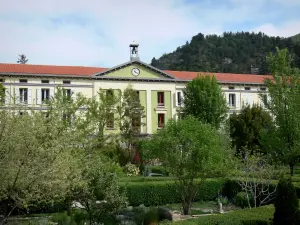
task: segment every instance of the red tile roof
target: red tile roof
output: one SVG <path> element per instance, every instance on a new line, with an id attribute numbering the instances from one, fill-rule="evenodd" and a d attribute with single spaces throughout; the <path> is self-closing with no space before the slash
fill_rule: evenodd
<path id="1" fill-rule="evenodd" d="M 90 76 L 98 72 L 102 72 L 108 69 L 106 68 L 93 67 L 73 66 L 62 66 L 42 65 L 20 64 L 6 64 L 0 63 L 0 73 L 10 73 L 31 74 L 41 74 L 64 75 L 85 76 Z"/>
<path id="2" fill-rule="evenodd" d="M 264 79 L 267 78 L 271 78 L 271 76 L 269 75 L 263 75 L 245 74 L 241 74 L 221 73 L 216 73 L 200 72 L 201 75 L 215 75 L 216 79 L 221 82 L 230 82 L 249 83 L 264 83 Z M 167 70 L 165 72 L 179 79 L 186 80 L 191 80 L 198 76 L 199 72 L 177 71 L 173 71 Z"/>
<path id="3" fill-rule="evenodd" d="M 62 66 L 42 65 L 20 64 L 6 64 L 0 63 L 0 73 L 32 74 L 59 75 L 84 76 L 88 77 L 98 72 L 102 72 L 108 69 L 106 68 L 93 67 L 73 66 Z M 272 76 L 266 75 L 240 74 L 220 73 L 202 73 L 200 74 L 215 75 L 218 81 L 223 82 L 229 82 L 252 83 L 263 83 L 265 78 L 269 78 Z M 179 79 L 186 80 L 191 80 L 197 76 L 200 72 L 175 71 L 165 70 L 165 72 Z"/>

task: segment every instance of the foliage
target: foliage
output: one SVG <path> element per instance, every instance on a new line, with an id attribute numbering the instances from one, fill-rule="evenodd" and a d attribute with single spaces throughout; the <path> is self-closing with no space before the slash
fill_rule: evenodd
<path id="1" fill-rule="evenodd" d="M 300 217 L 299 204 L 296 193 L 295 188 L 292 183 L 290 179 L 281 179 L 279 182 L 277 190 L 276 195 L 274 206 L 275 206 L 275 211 L 273 220 L 273 224 L 276 225 L 286 224 L 295 225 L 300 223 Z"/>
<path id="2" fill-rule="evenodd" d="M 250 106 L 249 105 L 244 106 L 239 114 L 233 113 L 235 114 L 230 115 L 229 121 L 230 127 L 230 138 L 231 136 L 233 146 L 235 146 L 237 155 L 241 153 L 243 155 L 248 154 L 252 155 L 254 154 L 261 153 L 266 154 L 266 153 L 262 146 L 260 142 L 260 133 L 264 130 L 266 132 L 273 127 L 273 122 L 271 117 L 269 113 L 264 110 L 261 106 L 257 105 Z M 246 150 L 246 149 L 250 152 L 242 152 L 242 150 Z"/>
<path id="3" fill-rule="evenodd" d="M 276 185 L 271 180 L 284 174 L 285 170 L 279 166 L 270 165 L 265 158 L 257 156 L 252 156 L 246 155 L 243 159 L 239 166 L 240 172 L 238 182 L 243 190 L 246 194 L 248 201 L 248 205 L 251 209 L 251 201 L 253 201 L 254 208 L 271 202 L 275 197 L 277 183 Z"/>
<path id="4" fill-rule="evenodd" d="M 5 99 L 6 93 L 5 92 L 5 88 L 1 82 L 0 85 L 0 105 L 3 105 L 5 103 Z"/>
<path id="5" fill-rule="evenodd" d="M 159 208 L 152 208 L 146 212 L 145 217 L 144 215 L 144 220 L 143 224 L 146 225 L 152 225 L 159 224 L 163 221 L 172 221 L 172 214 L 169 209 L 163 208 L 161 207 L 157 207 Z"/>
<path id="6" fill-rule="evenodd" d="M 152 136 L 152 138 L 145 143 L 144 148 L 150 158 L 158 158 L 162 163 L 177 179 L 175 182 L 177 189 L 181 196 L 184 214 L 190 214 L 191 205 L 199 190 L 199 183 L 196 182 L 195 178 L 200 178 L 200 183 L 203 183 L 205 179 L 212 175 L 222 175 L 230 164 L 229 159 L 231 153 L 228 149 L 228 145 L 224 137 L 208 124 L 203 124 L 195 118 L 189 116 L 186 118 L 178 121 L 172 120 L 167 124 L 165 128 L 160 130 Z"/>
<path id="7" fill-rule="evenodd" d="M 250 202 L 247 201 L 249 201 L 249 197 L 247 193 L 245 192 L 239 192 L 234 198 L 234 203 L 237 207 L 238 206 L 242 208 L 246 208 L 249 207 L 249 202 L 251 207 L 252 205 L 253 207 L 253 199 L 250 195 Z"/>
<path id="8" fill-rule="evenodd" d="M 224 121 L 227 115 L 227 108 L 226 100 L 221 90 L 221 88 L 214 76 L 211 77 L 206 75 L 197 75 L 199 76 L 190 82 L 189 82 L 184 90 L 184 103 L 183 112 L 185 116 L 190 115 L 195 117 L 204 123 L 208 123 L 217 128 L 219 128 L 221 123 Z"/>
<path id="9" fill-rule="evenodd" d="M 27 59 L 25 54 L 19 54 L 19 57 L 17 63 L 22 64 L 26 64 L 28 61 L 28 59 Z"/>
<path id="10" fill-rule="evenodd" d="M 111 137 L 113 135 L 104 135 L 109 116 L 116 113 L 116 109 L 115 108 L 116 104 L 120 102 L 120 96 L 115 93 L 111 95 L 107 94 L 107 90 L 100 89 L 95 97 L 91 98 L 85 98 L 85 107 L 87 110 L 83 112 L 81 119 L 77 119 L 80 124 L 79 128 L 85 132 L 89 137 L 87 140 L 88 148 L 93 151 L 98 150 L 101 148 L 103 149 Z"/>
<path id="11" fill-rule="evenodd" d="M 267 74 L 270 72 L 266 66 L 266 55 L 270 52 L 275 52 L 275 47 L 284 48 L 288 48 L 290 52 L 294 54 L 293 66 L 300 67 L 300 42 L 295 42 L 290 38 L 271 37 L 259 32 L 260 33 L 239 32 L 235 33 L 231 32 L 226 32 L 221 35 L 205 35 L 200 33 L 192 37 L 191 41 L 182 46 L 178 47 L 173 53 L 165 54 L 158 59 L 152 58 L 151 65 L 160 69 L 168 70 L 185 71 L 217 72 L 224 73 L 242 73 L 249 74 L 254 73 Z"/>
<path id="12" fill-rule="evenodd" d="M 47 119 L 44 114 L 36 111 L 20 116 L 18 111 L 8 108 L 0 112 L 0 143 L 1 147 L 0 152 L 0 200 L 3 210 L 1 213 L 5 220 L 15 208 L 28 209 L 32 204 L 41 201 L 46 202 L 56 201 L 63 199 L 71 188 L 72 183 L 80 183 L 81 176 L 76 155 L 73 151 L 74 149 L 73 144 L 77 137 L 76 133 L 71 130 L 63 129 L 64 125 L 60 118 L 54 113 L 50 115 Z"/>
<path id="13" fill-rule="evenodd" d="M 103 218 L 125 206 L 126 206 L 126 198 L 123 192 L 120 191 L 117 181 L 116 175 L 108 170 L 106 162 L 109 166 L 110 162 L 100 157 L 96 155 L 88 155 L 84 163 L 83 175 L 82 180 L 85 182 L 84 185 L 76 186 L 72 196 L 74 200 L 78 201 L 85 209 L 89 216 L 89 220 L 90 224 L 95 223 L 99 223 Z"/>
<path id="14" fill-rule="evenodd" d="M 261 96 L 265 106 L 274 117 L 275 128 L 270 130 L 266 133 L 263 134 L 262 145 L 266 148 L 276 161 L 280 161 L 290 166 L 291 174 L 292 176 L 295 163 L 298 162 L 300 155 L 300 125 L 298 122 L 300 119 L 300 97 L 299 99 L 300 91 L 300 70 L 291 67 L 291 56 L 286 49 L 282 50 L 277 49 L 275 55 L 270 54 L 267 59 L 272 74 L 272 79 L 266 79 L 266 83 L 268 90 L 268 97 Z"/>
<path id="15" fill-rule="evenodd" d="M 195 225 L 199 224 L 204 225 L 213 225 L 211 224 L 218 225 L 270 225 L 271 223 L 272 214 L 274 213 L 274 207 L 270 205 L 267 206 L 266 206 L 250 209 L 239 210 L 229 213 L 209 216 L 205 216 L 194 219 L 185 220 L 179 221 L 174 222 L 175 225 Z"/>
<path id="16" fill-rule="evenodd" d="M 145 111 L 143 106 L 141 105 L 137 91 L 132 88 L 132 85 L 128 85 L 128 86 L 124 91 L 122 95 L 122 103 L 117 108 L 118 113 L 120 118 L 120 129 L 121 141 L 125 144 L 128 155 L 128 162 L 132 161 L 133 157 L 135 153 L 135 146 L 137 143 L 139 134 L 141 133 L 140 128 L 145 125 L 142 120 L 145 116 Z"/>
<path id="17" fill-rule="evenodd" d="M 138 167 L 136 165 L 129 163 L 124 167 L 124 170 L 127 176 L 137 176 L 139 173 L 140 172 Z"/>

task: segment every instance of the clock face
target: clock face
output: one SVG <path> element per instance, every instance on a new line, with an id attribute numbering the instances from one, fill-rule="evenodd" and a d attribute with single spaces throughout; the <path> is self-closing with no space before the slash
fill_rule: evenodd
<path id="1" fill-rule="evenodd" d="M 131 72 L 133 76 L 138 76 L 140 74 L 140 70 L 137 68 L 133 68 Z"/>

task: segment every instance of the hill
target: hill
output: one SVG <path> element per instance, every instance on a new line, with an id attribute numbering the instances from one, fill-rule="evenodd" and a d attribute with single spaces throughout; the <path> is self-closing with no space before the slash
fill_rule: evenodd
<path id="1" fill-rule="evenodd" d="M 274 52 L 276 47 L 283 48 L 287 48 L 294 54 L 294 58 L 293 62 L 294 66 L 300 67 L 300 42 L 297 42 L 300 35 L 288 38 L 271 37 L 261 33 L 237 32 L 239 33 L 226 32 L 222 36 L 214 35 L 208 35 L 206 36 L 201 33 L 191 38 L 191 41 L 182 46 L 177 48 L 174 52 L 164 55 L 157 59 L 153 58 L 150 64 L 160 69 L 170 70 L 187 71 L 216 72 L 233 73 L 240 73 L 269 74 L 266 63 L 266 55 L 270 52 Z"/>
<path id="2" fill-rule="evenodd" d="M 294 43 L 300 43 L 300 33 L 291 37 Z"/>

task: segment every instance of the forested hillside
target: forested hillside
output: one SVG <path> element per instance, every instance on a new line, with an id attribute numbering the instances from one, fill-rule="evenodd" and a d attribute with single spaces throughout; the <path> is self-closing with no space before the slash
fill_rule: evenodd
<path id="1" fill-rule="evenodd" d="M 222 35 L 223 36 L 213 35 L 206 36 L 200 33 L 193 37 L 191 41 L 182 46 L 177 48 L 173 53 L 165 54 L 158 59 L 152 58 L 151 65 L 160 69 L 170 70 L 189 71 L 213 72 L 236 73 L 242 73 L 269 74 L 265 60 L 267 54 L 274 51 L 276 47 L 283 48 L 288 48 L 293 55 L 293 65 L 300 67 L 300 46 L 299 35 L 289 38 L 271 37 L 261 33 L 255 33 L 243 32 L 235 33 L 229 32 Z"/>

